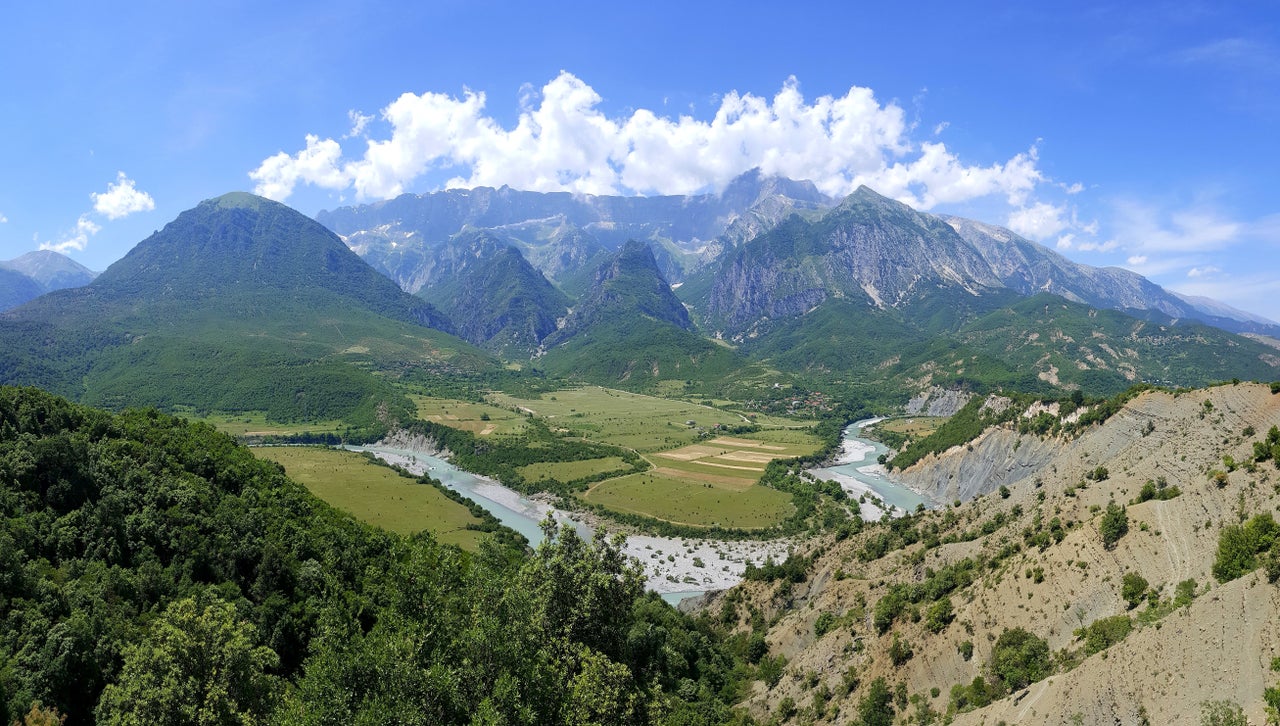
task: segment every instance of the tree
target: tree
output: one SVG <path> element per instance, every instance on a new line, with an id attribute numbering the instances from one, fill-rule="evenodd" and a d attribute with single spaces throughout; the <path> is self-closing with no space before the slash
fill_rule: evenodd
<path id="1" fill-rule="evenodd" d="M 997 640 L 993 650 L 991 667 L 994 674 L 1010 692 L 1015 692 L 1050 675 L 1052 671 L 1049 646 L 1047 642 L 1022 628 L 1004 630 Z"/>
<path id="2" fill-rule="evenodd" d="M 1227 582 L 1250 572 L 1258 566 L 1257 554 L 1272 547 L 1276 541 L 1279 528 L 1270 513 L 1264 513 L 1255 516 L 1243 525 L 1227 525 L 1220 534 L 1218 550 L 1213 567 L 1213 574 L 1221 582 Z"/>
<path id="3" fill-rule="evenodd" d="M 1104 547 L 1111 550 L 1115 545 L 1128 531 L 1128 519 L 1126 509 L 1113 501 L 1109 502 L 1100 522 L 1099 528 Z"/>
<path id="4" fill-rule="evenodd" d="M 1140 603 L 1144 596 L 1149 586 L 1148 581 L 1136 572 L 1126 572 L 1122 578 L 1121 597 L 1126 601 L 1128 609 L 1132 609 Z"/>
<path id="5" fill-rule="evenodd" d="M 884 678 L 879 676 L 869 684 L 868 691 L 859 702 L 858 713 L 862 723 L 866 726 L 891 726 L 895 713 L 893 705 L 893 695 Z"/>
<path id="6" fill-rule="evenodd" d="M 926 626 L 931 632 L 939 633 L 946 629 L 954 617 L 953 606 L 949 597 L 943 597 L 930 606 L 926 615 Z"/>
<path id="7" fill-rule="evenodd" d="M 142 642 L 124 649 L 124 664 L 117 683 L 105 687 L 97 709 L 98 723 L 120 725 L 171 723 L 222 725 L 254 723 L 272 708 L 277 682 L 264 671 L 277 665 L 278 657 L 268 648 L 256 645 L 257 633 L 253 624 L 238 620 L 233 606 L 217 599 L 202 607 L 189 597 L 171 604 L 150 628 Z"/>

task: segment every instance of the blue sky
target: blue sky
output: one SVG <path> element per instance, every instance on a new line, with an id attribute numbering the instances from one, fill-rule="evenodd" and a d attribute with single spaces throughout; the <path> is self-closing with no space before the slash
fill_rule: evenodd
<path id="1" fill-rule="evenodd" d="M 862 182 L 921 208 L 1006 225 L 1083 263 L 1129 267 L 1176 291 L 1209 296 L 1280 321 L 1280 15 L 1280 5 L 1268 2 L 881 3 L 570 3 L 406 2 L 15 4 L 0 28 L 0 132 L 6 140 L 0 183 L 0 260 L 45 244 L 99 271 L 187 207 L 230 190 L 260 191 L 307 212 L 453 183 L 654 194 L 716 188 L 750 165 L 812 181 L 838 195 Z"/>

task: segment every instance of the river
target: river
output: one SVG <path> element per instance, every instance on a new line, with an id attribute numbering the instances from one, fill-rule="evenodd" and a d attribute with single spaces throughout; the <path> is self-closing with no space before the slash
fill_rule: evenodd
<path id="1" fill-rule="evenodd" d="M 747 563 L 762 564 L 767 557 L 780 562 L 787 557 L 788 541 L 736 542 L 661 537 L 637 534 L 626 537 L 624 552 L 637 559 L 645 569 L 647 586 L 672 604 L 710 590 L 726 589 L 739 582 Z M 571 514 L 531 499 L 490 479 L 461 470 L 437 455 L 421 450 L 377 444 L 368 446 L 347 446 L 349 450 L 369 453 L 418 475 L 426 473 L 488 510 L 505 525 L 521 533 L 536 547 L 543 539 L 540 523 L 550 515 L 559 522 L 571 524 L 583 538 L 590 540 L 593 535 L 591 527 Z"/>
<path id="2" fill-rule="evenodd" d="M 884 419 L 874 418 L 855 422 L 845 429 L 841 450 L 832 466 L 812 469 L 811 474 L 823 480 L 835 480 L 855 500 L 862 498 L 861 515 L 864 520 L 878 520 L 886 510 L 896 516 L 913 511 L 920 505 L 931 508 L 936 504 L 913 490 L 891 480 L 882 464 L 878 463 L 879 456 L 889 451 L 883 444 L 860 436 L 863 429 Z M 881 508 L 872 497 L 887 505 Z"/>

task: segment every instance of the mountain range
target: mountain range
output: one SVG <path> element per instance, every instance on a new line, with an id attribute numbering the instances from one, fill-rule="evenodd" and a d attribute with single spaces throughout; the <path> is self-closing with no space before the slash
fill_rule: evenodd
<path id="1" fill-rule="evenodd" d="M 0 261 L 0 311 L 12 308 L 51 291 L 82 286 L 92 281 L 97 274 L 66 256 L 50 250 L 39 250 L 30 252 L 12 260 Z"/>
<path id="2" fill-rule="evenodd" d="M 703 373 L 707 348 L 681 339 L 674 329 L 720 340 L 742 361 L 755 361 L 773 369 L 833 381 L 872 377 L 892 379 L 904 387 L 927 383 L 1016 385 L 1033 390 L 1064 385 L 1114 392 L 1136 381 L 1204 383 L 1223 377 L 1270 377 L 1275 371 L 1275 351 L 1229 333 L 1277 335 L 1280 325 L 1220 304 L 1180 297 L 1125 269 L 1084 266 L 998 226 L 920 212 L 863 187 L 839 202 L 825 198 L 810 184 L 751 173 L 736 180 L 722 194 L 650 198 L 580 196 L 482 188 L 417 195 L 317 215 L 363 257 L 406 289 L 443 306 L 463 331 L 494 331 L 495 309 L 472 302 L 450 306 L 473 278 L 522 302 L 521 319 L 536 319 L 514 347 L 507 338 L 491 344 L 488 332 L 462 334 L 470 341 L 506 357 L 529 350 L 549 368 L 602 383 L 638 385 L 635 371 L 648 367 L 650 379 L 718 376 Z M 625 239 L 649 245 L 658 275 L 684 302 L 689 317 L 624 313 L 594 338 L 608 341 L 612 359 L 630 350 L 623 340 L 650 340 L 657 324 L 680 352 L 663 365 L 642 355 L 600 366 L 568 341 L 610 316 L 591 315 L 605 279 L 656 273 L 632 251 L 623 253 Z M 627 336 L 618 326 L 642 323 L 646 332 Z M 545 333 L 552 318 L 560 329 Z M 547 292 L 554 284 L 564 297 Z"/>
<path id="3" fill-rule="evenodd" d="M 809 184 L 756 175 L 742 177 L 719 195 L 650 198 L 592 197 L 485 189 L 443 192 L 321 214 L 343 237 L 281 204 L 243 193 L 226 194 L 185 212 L 86 285 L 51 292 L 0 315 L 0 383 L 35 384 L 98 406 L 153 405 L 223 411 L 266 410 L 279 419 L 358 421 L 363 427 L 411 409 L 396 380 L 438 380 L 438 374 L 488 375 L 507 365 L 633 390 L 758 396 L 794 385 L 829 390 L 871 385 L 888 401 L 934 386 L 984 391 L 1006 386 L 1033 393 L 1074 388 L 1107 395 L 1139 382 L 1194 386 L 1232 378 L 1271 380 L 1280 364 L 1276 349 L 1228 330 L 1275 335 L 1276 325 L 1220 306 L 1178 298 L 1131 272 L 1082 266 L 998 227 L 920 212 L 864 187 L 834 205 Z M 70 279 L 44 254 L 45 263 L 37 284 Z"/>

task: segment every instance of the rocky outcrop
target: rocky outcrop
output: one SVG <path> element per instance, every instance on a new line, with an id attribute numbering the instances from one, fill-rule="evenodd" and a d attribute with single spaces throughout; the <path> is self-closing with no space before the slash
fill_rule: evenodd
<path id="1" fill-rule="evenodd" d="M 905 413 L 912 416 L 919 415 L 946 417 L 952 416 L 964 406 L 971 398 L 972 394 L 960 391 L 934 386 L 909 400 L 905 407 Z"/>
<path id="2" fill-rule="evenodd" d="M 1060 450 L 1063 442 L 1053 438 L 1043 439 L 1033 435 L 1021 435 L 1010 429 L 995 429 L 985 433 L 969 445 L 951 449 L 938 455 L 930 456 L 894 476 L 906 485 L 940 502 L 966 501 L 997 491 L 1002 485 L 1011 487 L 1032 481 Z"/>

